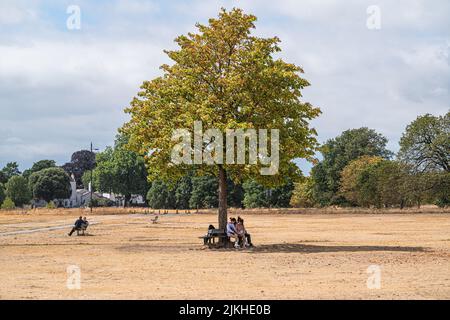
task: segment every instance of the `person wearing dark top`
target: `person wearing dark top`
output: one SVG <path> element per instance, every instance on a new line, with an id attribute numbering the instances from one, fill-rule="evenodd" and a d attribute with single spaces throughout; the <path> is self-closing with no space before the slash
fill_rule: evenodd
<path id="1" fill-rule="evenodd" d="M 76 220 L 74 226 L 71 231 L 70 231 L 68 235 L 71 236 L 76 230 L 80 230 L 82 227 L 84 222 L 81 216 L 80 216 L 78 220 Z"/>

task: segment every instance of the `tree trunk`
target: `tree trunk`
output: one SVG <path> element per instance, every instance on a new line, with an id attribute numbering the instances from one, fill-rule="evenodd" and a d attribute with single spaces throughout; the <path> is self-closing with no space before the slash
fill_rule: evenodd
<path id="1" fill-rule="evenodd" d="M 227 220 L 227 179 L 226 172 L 222 166 L 223 165 L 219 165 L 219 200 L 218 217 L 219 229 L 226 230 Z"/>

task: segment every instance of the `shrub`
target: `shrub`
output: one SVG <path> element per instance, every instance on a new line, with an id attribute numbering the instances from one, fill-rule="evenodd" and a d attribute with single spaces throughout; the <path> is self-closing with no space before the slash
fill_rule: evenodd
<path id="1" fill-rule="evenodd" d="M 29 191 L 27 179 L 21 176 L 12 176 L 5 185 L 6 189 L 6 196 L 10 198 L 15 204 L 20 207 L 27 203 L 31 200 L 31 196 Z"/>
<path id="2" fill-rule="evenodd" d="M 56 209 L 56 206 L 54 202 L 53 201 L 49 201 L 46 206 L 47 209 Z"/>
<path id="3" fill-rule="evenodd" d="M 12 199 L 8 197 L 6 197 L 1 206 L 1 209 L 8 210 L 10 210 L 15 209 L 15 205 Z"/>

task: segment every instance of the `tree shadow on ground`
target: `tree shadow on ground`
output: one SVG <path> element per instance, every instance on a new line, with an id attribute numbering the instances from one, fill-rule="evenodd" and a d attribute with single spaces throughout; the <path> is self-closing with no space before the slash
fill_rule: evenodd
<path id="1" fill-rule="evenodd" d="M 422 247 L 391 246 L 346 246 L 338 245 L 340 246 L 326 245 L 314 245 L 295 243 L 284 243 L 282 244 L 278 244 L 262 245 L 256 246 L 252 248 L 247 252 L 252 253 L 278 253 L 282 252 L 293 253 L 311 253 L 334 252 L 375 252 L 379 251 L 392 252 L 424 252 L 426 248 Z"/>

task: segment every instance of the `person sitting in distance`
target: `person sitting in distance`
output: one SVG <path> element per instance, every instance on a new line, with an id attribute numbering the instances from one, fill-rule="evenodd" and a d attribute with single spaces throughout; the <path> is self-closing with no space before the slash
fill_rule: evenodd
<path id="1" fill-rule="evenodd" d="M 86 216 L 85 218 L 84 216 L 83 221 L 81 228 L 84 232 L 85 231 L 89 225 L 89 221 L 88 223 Z"/>
<path id="2" fill-rule="evenodd" d="M 234 246 L 236 247 L 234 248 L 239 248 L 239 235 L 237 234 L 236 225 L 236 219 L 234 218 L 230 218 L 230 222 L 227 225 L 227 229 L 226 231 L 227 235 L 230 239 L 233 238 L 235 242 Z"/>
<path id="3" fill-rule="evenodd" d="M 71 231 L 70 231 L 68 235 L 70 236 L 77 230 L 81 230 L 82 226 L 84 222 L 81 216 L 80 215 L 79 219 L 76 220 L 74 224 L 74 226 Z"/>

